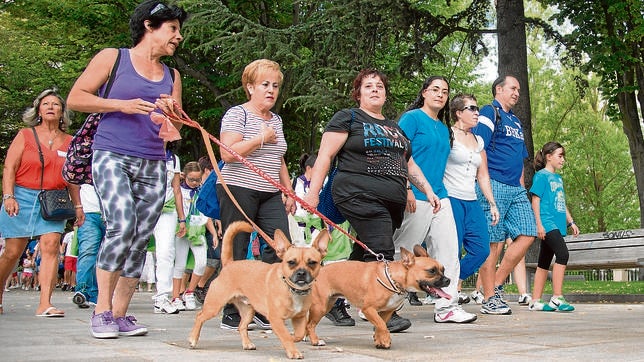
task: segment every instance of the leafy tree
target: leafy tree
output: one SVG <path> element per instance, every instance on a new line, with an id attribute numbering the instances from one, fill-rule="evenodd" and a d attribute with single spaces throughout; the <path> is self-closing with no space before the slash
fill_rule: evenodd
<path id="1" fill-rule="evenodd" d="M 562 38 L 565 49 L 565 54 L 568 64 L 580 66 L 582 73 L 593 72 L 601 76 L 601 84 L 600 88 L 602 97 L 608 101 L 607 113 L 612 120 L 621 122 L 622 129 L 627 137 L 637 186 L 640 210 L 640 226 L 644 228 L 644 136 L 642 131 L 644 100 L 644 26 L 644 3 L 640 0 L 624 0 L 619 2 L 608 0 L 587 1 L 573 0 L 540 0 L 541 3 L 556 6 L 559 11 L 551 18 L 561 24 L 569 22 L 573 25 L 572 30 Z"/>

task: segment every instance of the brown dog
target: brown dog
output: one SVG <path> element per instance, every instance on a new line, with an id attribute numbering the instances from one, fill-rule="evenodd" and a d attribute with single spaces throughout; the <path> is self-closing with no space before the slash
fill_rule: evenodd
<path id="1" fill-rule="evenodd" d="M 289 332 L 285 324 L 285 319 L 291 319 L 295 334 L 303 336 L 305 332 L 308 312 L 312 300 L 311 295 L 312 285 L 320 270 L 321 260 L 326 253 L 329 234 L 325 231 L 321 232 L 313 242 L 311 247 L 294 247 L 280 230 L 275 231 L 275 250 L 282 263 L 270 264 L 254 260 L 233 261 L 232 252 L 234 236 L 239 232 L 253 232 L 251 225 L 245 222 L 235 222 L 228 227 L 223 238 L 221 261 L 223 267 L 218 277 L 212 281 L 201 311 L 197 314 L 194 326 L 188 340 L 193 349 L 196 345 L 204 322 L 216 316 L 227 303 L 233 303 L 239 311 L 241 318 L 239 328 L 243 349 L 248 350 L 257 349 L 248 337 L 248 326 L 256 311 L 266 316 L 286 351 L 288 358 L 303 358 L 302 354 L 296 349 L 293 336 Z"/>
<path id="2" fill-rule="evenodd" d="M 374 341 L 377 348 L 391 348 L 391 337 L 386 325 L 391 316 L 402 304 L 406 298 L 407 292 L 416 292 L 422 290 L 434 296 L 444 297 L 450 299 L 449 295 L 440 289 L 449 285 L 450 280 L 444 276 L 444 267 L 437 261 L 429 256 L 423 247 L 417 244 L 414 248 L 414 254 L 401 247 L 401 260 L 386 262 L 373 262 L 347 261 L 334 263 L 323 266 L 321 271 L 313 288 L 313 303 L 309 312 L 309 320 L 307 326 L 307 331 L 313 345 L 320 346 L 326 343 L 316 335 L 315 329 L 322 317 L 329 312 L 338 297 L 343 296 L 349 300 L 351 304 L 361 309 L 365 316 L 375 327 Z M 300 337 L 296 334 L 296 340 Z"/>

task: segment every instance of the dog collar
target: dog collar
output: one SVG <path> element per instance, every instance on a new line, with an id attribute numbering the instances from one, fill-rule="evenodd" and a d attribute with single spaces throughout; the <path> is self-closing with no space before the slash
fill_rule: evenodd
<path id="1" fill-rule="evenodd" d="M 308 284 L 307 287 L 303 288 L 300 287 L 291 282 L 289 279 L 282 275 L 282 279 L 284 282 L 289 288 L 292 294 L 301 295 L 299 296 L 311 294 L 310 293 L 312 289 L 312 283 Z"/>
<path id="2" fill-rule="evenodd" d="M 377 277 L 377 281 L 384 287 L 390 291 L 397 294 L 403 294 L 406 292 L 404 291 L 399 289 L 395 282 L 392 278 L 389 269 L 389 263 L 388 261 L 384 261 L 385 268 L 384 269 L 385 276 L 387 277 L 387 281 L 389 282 L 389 286 L 379 278 L 381 277 Z"/>

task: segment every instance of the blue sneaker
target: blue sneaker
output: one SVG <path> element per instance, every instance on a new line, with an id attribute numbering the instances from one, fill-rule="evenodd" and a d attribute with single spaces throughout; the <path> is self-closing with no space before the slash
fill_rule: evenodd
<path id="1" fill-rule="evenodd" d="M 507 315 L 512 314 L 511 308 L 497 295 L 495 294 L 486 301 L 483 302 L 481 307 L 480 312 L 484 314 L 499 315 Z"/>
<path id="2" fill-rule="evenodd" d="M 574 306 L 570 305 L 563 296 L 555 297 L 554 296 L 550 299 L 549 306 L 552 308 L 558 311 L 563 312 L 571 312 L 575 310 Z"/>
<path id="3" fill-rule="evenodd" d="M 494 291 L 494 295 L 498 297 L 499 299 L 505 303 L 507 303 L 506 299 L 505 298 L 505 294 L 503 285 L 498 285 L 500 286 L 495 286 Z"/>

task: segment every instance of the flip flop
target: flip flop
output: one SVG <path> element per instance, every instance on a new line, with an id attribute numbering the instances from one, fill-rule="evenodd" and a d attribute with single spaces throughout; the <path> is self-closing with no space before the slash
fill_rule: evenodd
<path id="1" fill-rule="evenodd" d="M 52 306 L 48 308 L 41 314 L 36 314 L 37 317 L 48 317 L 46 318 L 53 317 L 64 317 L 64 312 L 61 311 L 56 308 L 57 307 Z M 63 313 L 55 313 L 52 311 L 56 311 L 61 312 Z"/>

